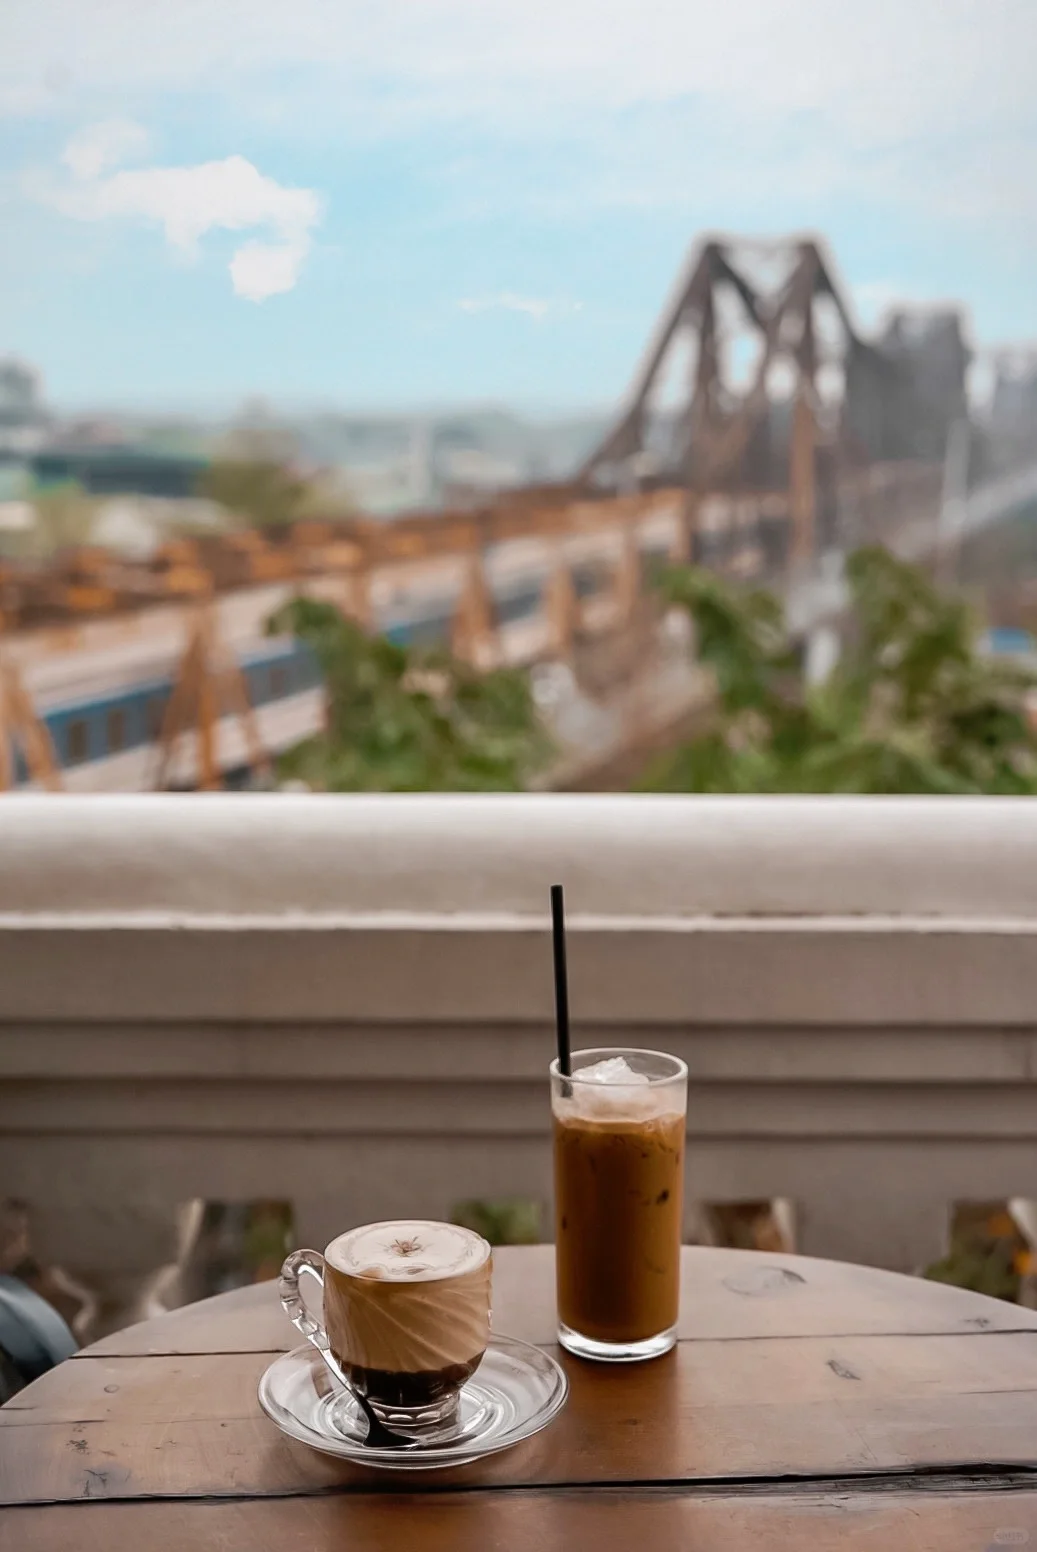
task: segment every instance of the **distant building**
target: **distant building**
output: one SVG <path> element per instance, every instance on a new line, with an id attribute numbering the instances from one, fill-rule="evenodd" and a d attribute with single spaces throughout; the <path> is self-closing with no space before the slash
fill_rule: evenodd
<path id="1" fill-rule="evenodd" d="M 447 448 L 439 452 L 436 459 L 439 483 L 443 499 L 449 504 L 487 497 L 498 491 L 520 484 L 531 475 L 528 466 L 518 460 L 499 457 L 478 448 Z"/>
<path id="2" fill-rule="evenodd" d="M 0 459 L 21 458 L 42 446 L 46 437 L 49 419 L 42 400 L 42 386 L 39 374 L 28 364 L 13 357 L 0 358 Z"/>
<path id="3" fill-rule="evenodd" d="M 192 533 L 219 532 L 227 528 L 230 520 L 226 511 L 215 503 L 197 498 L 173 498 L 135 494 L 103 496 L 97 500 L 90 532 L 91 543 L 137 559 L 146 559 L 164 542 L 186 530 Z"/>
<path id="4" fill-rule="evenodd" d="M 413 421 L 402 434 L 397 432 L 395 445 L 390 444 L 382 455 L 360 461 L 342 460 L 339 464 L 345 484 L 358 508 L 371 516 L 383 517 L 434 506 L 440 498 L 440 487 L 436 474 L 430 430 L 423 421 Z"/>
<path id="5" fill-rule="evenodd" d="M 6 459 L 0 462 L 0 554 L 5 553 L 10 535 L 20 536 L 32 530 L 34 518 L 33 510 L 29 499 L 32 485 L 31 474 L 25 462 Z"/>
<path id="6" fill-rule="evenodd" d="M 996 467 L 1008 467 L 1037 458 L 1037 352 L 1026 352 L 999 362 L 988 422 L 988 434 Z"/>
<path id="7" fill-rule="evenodd" d="M 423 471 L 416 471 L 410 458 L 367 464 L 352 464 L 345 467 L 344 474 L 347 487 L 357 507 L 363 512 L 373 516 L 387 516 L 432 505 L 435 499 L 434 487 Z"/>
<path id="8" fill-rule="evenodd" d="M 917 460 L 923 462 L 942 462 L 951 425 L 968 417 L 967 374 L 972 355 L 965 342 L 961 314 L 955 310 L 893 312 L 877 342 L 854 348 L 847 369 L 846 430 L 868 458 L 883 461 Z"/>
<path id="9" fill-rule="evenodd" d="M 298 420 L 297 427 L 305 451 L 317 465 L 339 469 L 359 509 L 383 517 L 413 509 L 480 501 L 496 491 L 533 480 L 560 478 L 572 473 L 603 431 L 604 418 L 589 416 L 549 422 L 529 422 L 503 411 L 474 409 L 421 415 L 369 415 L 326 414 Z"/>
<path id="10" fill-rule="evenodd" d="M 109 417 L 85 416 L 62 421 L 54 434 L 63 449 L 108 449 L 131 445 L 132 439 L 126 427 L 121 421 Z"/>
<path id="11" fill-rule="evenodd" d="M 232 461 L 277 463 L 284 465 L 295 465 L 300 462 L 301 452 L 300 440 L 295 430 L 278 418 L 263 399 L 253 398 L 246 401 L 220 441 L 217 450 L 219 456 Z"/>
<path id="12" fill-rule="evenodd" d="M 74 482 L 91 495 L 133 494 L 169 498 L 189 498 L 195 496 L 200 476 L 208 466 L 208 460 L 165 454 L 153 454 L 130 447 L 56 446 L 36 454 L 31 461 L 34 476 L 41 485 Z"/>

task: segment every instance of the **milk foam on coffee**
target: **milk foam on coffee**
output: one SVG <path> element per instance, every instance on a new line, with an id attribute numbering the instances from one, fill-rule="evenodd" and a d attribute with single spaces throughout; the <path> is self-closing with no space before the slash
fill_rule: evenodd
<path id="1" fill-rule="evenodd" d="M 347 1275 L 397 1281 L 426 1281 L 454 1276 L 472 1269 L 487 1259 L 490 1247 L 479 1236 L 459 1226 L 424 1220 L 412 1220 L 370 1224 L 340 1235 L 327 1249 L 326 1259 Z"/>
<path id="2" fill-rule="evenodd" d="M 657 1093 L 646 1074 L 635 1071 L 622 1056 L 603 1059 L 574 1071 L 570 1095 L 555 1100 L 555 1110 L 561 1119 L 646 1121 L 675 1113 L 674 1097 L 665 1087 Z"/>
<path id="3" fill-rule="evenodd" d="M 491 1260 L 489 1247 L 481 1237 L 458 1226 L 421 1220 L 407 1220 L 368 1225 L 340 1236 L 326 1248 L 325 1300 L 329 1332 L 336 1331 L 336 1356 L 345 1363 L 368 1370 L 414 1374 L 472 1364 L 484 1353 L 489 1337 Z"/>

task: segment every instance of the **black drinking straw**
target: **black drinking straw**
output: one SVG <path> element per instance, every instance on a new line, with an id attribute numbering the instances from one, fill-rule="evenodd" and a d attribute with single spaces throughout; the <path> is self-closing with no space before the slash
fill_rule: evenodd
<path id="1" fill-rule="evenodd" d="M 559 1072 L 564 1077 L 571 1077 L 571 1057 L 566 952 L 563 886 L 555 883 L 550 890 L 552 922 L 557 1047 Z M 564 1085 L 563 1092 L 568 1093 L 570 1085 Z"/>

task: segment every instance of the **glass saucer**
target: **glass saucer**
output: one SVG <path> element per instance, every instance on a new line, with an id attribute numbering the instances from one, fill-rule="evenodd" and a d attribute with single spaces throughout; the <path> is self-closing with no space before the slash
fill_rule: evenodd
<path id="1" fill-rule="evenodd" d="M 335 1379 L 315 1349 L 308 1343 L 278 1357 L 263 1374 L 258 1391 L 261 1408 L 285 1434 L 322 1452 L 360 1464 L 403 1470 L 440 1468 L 463 1465 L 516 1444 L 538 1432 L 558 1414 L 566 1399 L 569 1383 L 557 1362 L 542 1350 L 512 1338 L 494 1334 L 478 1370 L 462 1389 L 458 1422 L 441 1436 L 406 1448 L 374 1448 L 366 1445 L 367 1420 L 352 1395 Z"/>

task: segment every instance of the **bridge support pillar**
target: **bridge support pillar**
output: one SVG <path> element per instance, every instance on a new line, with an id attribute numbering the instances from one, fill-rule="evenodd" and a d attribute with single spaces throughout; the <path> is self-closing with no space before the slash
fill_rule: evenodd
<path id="1" fill-rule="evenodd" d="M 546 586 L 544 598 L 544 606 L 548 621 L 550 638 L 557 656 L 564 661 L 571 660 L 579 623 L 580 607 L 567 558 L 563 551 L 558 556 Z"/>
<path id="2" fill-rule="evenodd" d="M 344 590 L 343 613 L 366 631 L 371 632 L 374 626 L 374 617 L 370 593 L 370 578 L 367 570 L 356 570 L 344 574 Z"/>
<path id="3" fill-rule="evenodd" d="M 697 492 L 688 489 L 685 494 L 682 509 L 677 516 L 674 533 L 670 549 L 670 561 L 676 565 L 688 565 L 694 561 L 694 538 L 697 531 L 700 500 Z"/>
<path id="4" fill-rule="evenodd" d="M 210 595 L 197 606 L 159 735 L 159 759 L 155 782 L 156 790 L 165 789 L 182 735 L 195 731 L 197 751 L 197 785 L 203 790 L 219 789 L 222 785 L 217 733 L 221 712 L 225 708 L 240 719 L 252 772 L 268 780 L 272 774 L 271 762 L 263 746 L 244 675 L 232 652 L 220 641 Z"/>
<path id="5" fill-rule="evenodd" d="M 816 470 L 815 466 L 817 433 L 814 410 L 815 380 L 814 342 L 811 317 L 809 312 L 804 321 L 804 331 L 799 353 L 799 383 L 794 406 L 790 458 L 790 502 L 792 522 L 792 557 L 794 565 L 809 563 L 814 557 L 816 546 Z"/>
<path id="6" fill-rule="evenodd" d="M 451 648 L 455 655 L 477 667 L 484 668 L 499 656 L 499 644 L 493 599 L 487 581 L 481 552 L 477 552 L 470 560 L 465 580 L 451 627 Z"/>
<path id="7" fill-rule="evenodd" d="M 16 785 L 15 744 L 21 748 L 30 777 L 51 791 L 61 790 L 62 785 L 57 758 L 48 730 L 37 714 L 14 662 L 0 660 L 0 792 L 12 789 Z"/>
<path id="8" fill-rule="evenodd" d="M 624 527 L 621 538 L 621 551 L 615 575 L 614 594 L 617 612 L 622 623 L 627 623 L 634 617 L 642 590 L 642 568 L 637 523 L 631 522 Z"/>

